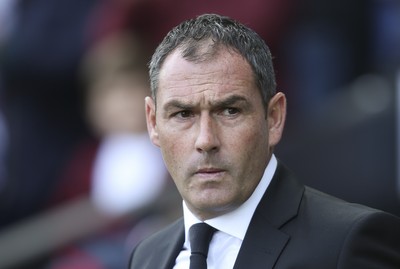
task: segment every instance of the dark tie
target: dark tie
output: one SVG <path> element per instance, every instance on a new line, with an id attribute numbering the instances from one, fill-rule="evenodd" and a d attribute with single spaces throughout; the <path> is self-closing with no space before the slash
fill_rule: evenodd
<path id="1" fill-rule="evenodd" d="M 205 223 L 197 223 L 190 227 L 189 232 L 189 237 L 191 249 L 190 264 L 190 269 L 207 269 L 207 262 L 206 262 L 209 244 L 215 231 L 215 229 Z"/>

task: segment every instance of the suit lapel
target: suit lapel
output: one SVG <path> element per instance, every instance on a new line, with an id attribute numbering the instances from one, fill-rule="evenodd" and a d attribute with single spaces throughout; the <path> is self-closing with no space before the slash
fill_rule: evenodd
<path id="1" fill-rule="evenodd" d="M 175 260 L 182 248 L 184 241 L 184 228 L 183 219 L 180 219 L 172 226 L 170 228 L 165 234 L 166 235 L 155 248 L 154 254 L 155 252 L 156 256 L 152 260 L 148 268 L 146 269 L 172 269 L 175 264 Z"/>
<path id="2" fill-rule="evenodd" d="M 250 268 L 254 269 L 261 268 L 273 268 L 274 265 L 281 252 L 289 239 L 289 236 L 269 225 L 264 225 L 264 227 L 257 225 L 249 229 L 243 242 L 235 264 L 234 269 Z"/>
<path id="3" fill-rule="evenodd" d="M 275 174 L 267 190 L 259 204 L 254 214 L 247 231 L 235 264 L 234 269 L 250 268 L 254 269 L 261 268 L 273 268 L 276 262 L 287 243 L 291 237 L 279 229 L 297 215 L 298 209 L 304 190 L 304 186 L 296 181 L 289 171 L 279 163 Z"/>

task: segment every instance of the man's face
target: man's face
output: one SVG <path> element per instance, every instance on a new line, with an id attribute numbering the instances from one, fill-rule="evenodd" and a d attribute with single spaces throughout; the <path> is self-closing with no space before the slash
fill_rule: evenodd
<path id="1" fill-rule="evenodd" d="M 152 99 L 146 98 L 146 113 L 149 132 L 153 143 L 160 147 L 167 167 L 180 193 L 191 211 L 200 219 L 209 219 L 228 212 L 236 208 L 248 199 L 258 184 L 272 153 L 272 148 L 279 140 L 284 120 L 285 96 L 280 93 L 273 98 L 266 112 L 250 66 L 241 55 L 222 49 L 213 59 L 199 63 L 190 62 L 182 58 L 179 51 L 174 52 L 166 58 L 160 73 L 156 108 Z"/>

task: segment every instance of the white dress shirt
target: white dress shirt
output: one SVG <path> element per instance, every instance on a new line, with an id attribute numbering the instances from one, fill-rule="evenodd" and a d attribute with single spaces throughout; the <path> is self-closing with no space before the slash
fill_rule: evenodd
<path id="1" fill-rule="evenodd" d="M 229 269 L 233 268 L 235 262 L 243 240 L 254 212 L 270 183 L 277 166 L 277 160 L 273 154 L 272 157 L 264 172 L 263 176 L 255 190 L 248 200 L 235 210 L 224 215 L 204 221 L 208 224 L 218 230 L 214 235 L 210 243 L 207 261 L 208 269 Z M 194 216 L 183 200 L 183 211 L 185 231 L 185 241 L 182 249 L 176 260 L 175 269 L 189 269 L 190 257 L 189 229 L 192 225 L 201 221 Z"/>

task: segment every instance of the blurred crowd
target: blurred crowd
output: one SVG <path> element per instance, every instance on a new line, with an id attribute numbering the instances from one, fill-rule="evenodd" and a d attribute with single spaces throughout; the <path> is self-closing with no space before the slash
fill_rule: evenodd
<path id="1" fill-rule="evenodd" d="M 278 86 L 288 97 L 288 125 L 282 142 L 277 151 L 277 156 L 295 170 L 304 183 L 345 199 L 385 210 L 400 215 L 400 174 L 397 169 L 400 161 L 399 105 L 396 101 L 400 93 L 400 3 L 395 0 L 380 1 L 308 0 L 291 1 L 287 0 L 213 0 L 197 1 L 169 0 L 2 0 L 0 4 L 0 268 L 89 269 L 114 269 L 125 268 L 130 250 L 144 236 L 153 232 L 180 214 L 181 202 L 165 168 L 159 150 L 149 142 L 146 130 L 143 98 L 150 93 L 146 67 L 152 51 L 171 28 L 183 20 L 204 13 L 218 13 L 237 19 L 257 31 L 270 47 L 275 58 Z"/>

